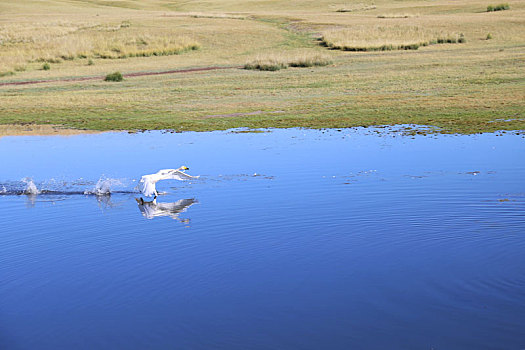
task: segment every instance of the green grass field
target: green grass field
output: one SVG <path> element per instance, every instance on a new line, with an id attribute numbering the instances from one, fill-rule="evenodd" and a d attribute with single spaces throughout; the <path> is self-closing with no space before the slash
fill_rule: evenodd
<path id="1" fill-rule="evenodd" d="M 391 124 L 419 124 L 437 126 L 443 132 L 473 133 L 500 130 L 525 130 L 525 3 L 518 1 L 508 2 L 509 10 L 487 12 L 488 3 L 476 0 L 460 1 L 395 1 L 391 0 L 342 2 L 332 1 L 256 0 L 248 1 L 214 0 L 186 1 L 154 0 L 135 1 L 129 0 L 21 0 L 16 2 L 0 0 L 0 125 L 45 124 L 92 130 L 132 130 L 145 129 L 212 130 L 239 127 L 343 127 Z M 229 69 L 158 75 L 127 77 L 121 82 L 104 82 L 105 75 L 118 71 L 123 74 L 177 70 L 203 67 L 233 67 Z M 266 60 L 284 62 L 286 69 L 267 71 L 242 69 L 247 64 Z M 313 62 L 320 57 L 331 64 L 311 67 L 294 67 L 293 62 Z M 465 42 L 438 43 L 437 38 L 465 38 Z M 47 83 L 20 85 L 1 84 L 52 79 Z M 64 81 L 83 77 L 102 77 L 94 80 Z M 341 51 L 338 47 L 361 48 L 356 51 Z M 328 39 L 339 45 L 325 47 Z M 389 50 L 376 50 L 385 45 Z"/>

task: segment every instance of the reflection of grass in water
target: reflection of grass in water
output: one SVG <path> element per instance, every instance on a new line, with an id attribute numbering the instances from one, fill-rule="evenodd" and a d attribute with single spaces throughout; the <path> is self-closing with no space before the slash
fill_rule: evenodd
<path id="1" fill-rule="evenodd" d="M 233 130 L 229 132 L 232 133 L 237 134 L 250 133 L 267 133 L 270 131 L 266 130 L 250 129 L 246 130 Z"/>

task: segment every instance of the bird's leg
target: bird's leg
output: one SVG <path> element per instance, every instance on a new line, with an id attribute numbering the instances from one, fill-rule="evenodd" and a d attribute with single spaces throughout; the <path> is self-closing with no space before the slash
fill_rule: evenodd
<path id="1" fill-rule="evenodd" d="M 144 200 L 141 196 L 140 201 L 141 205 L 144 205 Z"/>

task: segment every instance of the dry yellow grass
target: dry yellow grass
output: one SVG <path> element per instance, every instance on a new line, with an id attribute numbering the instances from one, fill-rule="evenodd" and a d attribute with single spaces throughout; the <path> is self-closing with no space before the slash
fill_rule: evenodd
<path id="1" fill-rule="evenodd" d="M 20 81 L 66 79 L 72 77 L 96 77 L 120 70 L 122 74 L 213 66 L 239 66 L 258 57 L 263 60 L 275 54 L 277 62 L 290 65 L 292 57 L 301 65 L 303 52 L 310 58 L 322 53 L 334 61 L 333 65 L 311 69 L 286 69 L 272 74 L 233 69 L 187 74 L 134 77 L 117 84 L 109 84 L 102 81 L 52 82 L 36 85 L 0 86 L 0 123 L 48 123 L 95 129 L 178 128 L 204 130 L 241 126 L 343 126 L 414 122 L 441 126 L 449 130 L 494 130 L 498 128 L 515 128 L 523 124 L 523 73 L 525 58 L 525 3 L 520 0 L 510 0 L 510 10 L 486 13 L 487 3 L 481 0 L 454 1 L 450 0 L 373 0 L 344 1 L 316 0 L 192 0 L 181 2 L 162 0 L 18 0 L 0 0 L 0 24 L 4 36 L 24 38 L 52 37 L 65 38 L 86 31 L 94 35 L 128 35 L 132 50 L 145 35 L 161 40 L 186 37 L 201 44 L 202 49 L 175 56 L 131 57 L 120 59 L 92 59 L 94 65 L 88 65 L 88 59 L 62 60 L 47 71 L 41 70 L 42 63 L 25 63 L 27 52 L 12 50 L 14 46 L 31 48 L 32 42 L 1 44 L 0 53 L 10 51 L 0 59 L 1 64 L 8 64 L 14 75 L 0 78 L 0 83 Z M 380 27 L 400 29 L 388 32 L 386 43 L 410 43 L 417 40 L 464 33 L 467 43 L 459 45 L 431 45 L 415 51 L 361 52 L 344 52 L 321 47 L 318 39 L 322 33 L 341 31 L 367 47 L 385 43 L 385 36 L 377 36 Z M 239 115 L 243 117 L 202 118 L 209 115 Z M 249 114 L 255 111 L 284 111 L 278 114 Z M 336 12 L 340 8 L 347 5 L 354 11 Z M 502 124 L 495 119 L 514 120 Z M 494 39 L 486 40 L 488 32 Z M 392 18 L 377 18 L 385 14 Z"/>
<path id="2" fill-rule="evenodd" d="M 330 64 L 333 62 L 330 56 L 324 54 L 312 52 L 300 51 L 288 54 L 278 53 L 259 55 L 245 64 L 245 69 L 251 69 L 271 71 L 275 71 L 291 67 L 304 67 L 325 66 Z"/>
<path id="3" fill-rule="evenodd" d="M 390 19 L 407 18 L 416 17 L 419 15 L 417 14 L 402 13 L 398 14 L 381 14 L 376 17 L 379 18 L 386 19 Z"/>
<path id="4" fill-rule="evenodd" d="M 241 20 L 248 19 L 248 16 L 244 15 L 238 15 L 222 13 L 215 13 L 195 12 L 191 12 L 187 15 L 196 18 L 210 18 L 231 19 L 237 19 Z"/>
<path id="5" fill-rule="evenodd" d="M 352 12 L 365 11 L 372 10 L 377 8 L 376 6 L 372 4 L 358 3 L 346 3 L 344 4 L 336 4 L 329 6 L 334 9 L 335 9 L 336 12 Z"/>
<path id="6" fill-rule="evenodd" d="M 117 24 L 84 23 L 60 22 L 53 22 L 0 25 L 0 74 L 22 68 L 32 62 L 43 62 L 58 63 L 64 60 L 71 60 L 79 58 L 100 58 L 109 59 L 148 56 L 160 56 L 178 54 L 188 50 L 198 49 L 200 45 L 196 40 L 188 36 L 181 35 L 172 29 L 134 27 L 131 21 L 123 21 Z"/>
<path id="7" fill-rule="evenodd" d="M 394 24 L 392 25 L 367 25 L 353 26 L 349 28 L 327 30 L 322 32 L 322 39 L 327 47 L 349 51 L 366 51 L 381 50 L 404 49 L 416 49 L 420 46 L 424 46 L 444 40 L 444 41 L 457 42 L 462 35 L 457 33 L 452 34 L 445 31 L 434 30 L 420 26 Z"/>
<path id="8" fill-rule="evenodd" d="M 95 131 L 81 130 L 64 128 L 60 126 L 52 125 L 39 125 L 30 124 L 26 125 L 0 125 L 0 138 L 6 136 L 48 136 L 53 135 L 68 136 L 81 134 L 88 133 L 99 133 Z"/>

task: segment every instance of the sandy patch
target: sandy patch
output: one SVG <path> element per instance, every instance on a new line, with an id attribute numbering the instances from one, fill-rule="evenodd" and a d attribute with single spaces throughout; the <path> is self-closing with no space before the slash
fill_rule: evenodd
<path id="1" fill-rule="evenodd" d="M 63 136 L 67 136 L 83 134 L 89 134 L 100 133 L 100 131 L 81 130 L 75 129 L 69 129 L 54 125 L 39 125 L 29 124 L 27 125 L 0 125 L 0 138 L 6 136 L 51 136 L 56 135 Z"/>

